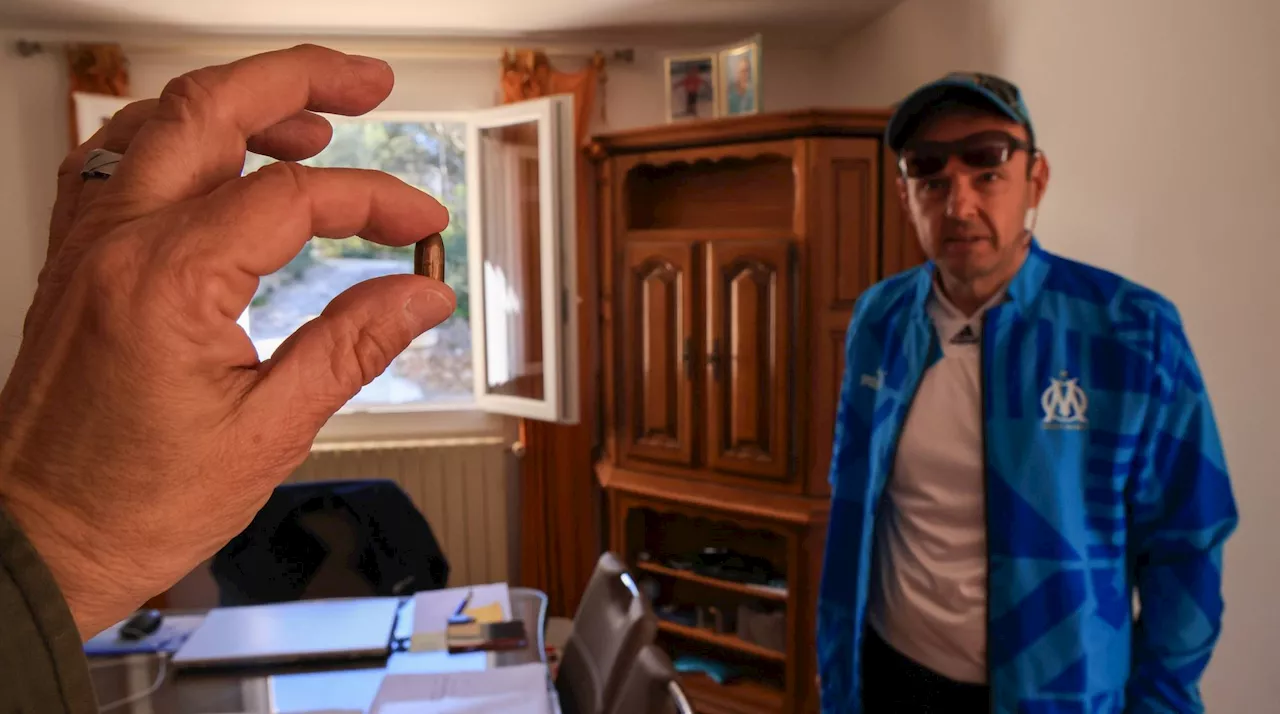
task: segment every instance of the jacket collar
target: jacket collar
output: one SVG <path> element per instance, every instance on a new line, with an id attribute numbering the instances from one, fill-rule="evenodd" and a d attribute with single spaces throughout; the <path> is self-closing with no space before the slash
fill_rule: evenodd
<path id="1" fill-rule="evenodd" d="M 1050 263 L 1048 253 L 1042 249 L 1037 239 L 1033 235 L 1028 254 L 1023 264 L 1007 286 L 1008 304 L 1012 305 L 1018 314 L 1026 314 L 1037 297 L 1048 275 Z M 914 299 L 917 316 L 928 319 L 927 306 L 935 278 L 936 265 L 930 260 L 917 275 Z"/>

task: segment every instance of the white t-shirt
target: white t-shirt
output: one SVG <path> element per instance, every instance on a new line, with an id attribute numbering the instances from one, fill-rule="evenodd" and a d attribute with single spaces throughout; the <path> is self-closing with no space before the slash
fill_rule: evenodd
<path id="1" fill-rule="evenodd" d="M 889 480 L 876 529 L 868 624 L 890 645 L 923 666 L 956 681 L 981 684 L 986 682 L 986 650 L 987 568 L 981 388 L 981 333 L 983 312 L 1005 298 L 1003 290 L 973 315 L 966 316 L 935 287 L 928 307 L 944 356 L 924 373 L 900 436 L 893 474 Z"/>

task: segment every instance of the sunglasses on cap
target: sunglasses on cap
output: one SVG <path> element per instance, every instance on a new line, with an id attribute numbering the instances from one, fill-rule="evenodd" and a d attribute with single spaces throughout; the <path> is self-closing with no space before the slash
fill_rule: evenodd
<path id="1" fill-rule="evenodd" d="M 989 92 L 1013 109 L 1018 110 L 1022 107 L 1021 93 L 1017 86 L 1006 80 L 989 74 L 970 72 L 952 72 L 947 75 L 945 79 L 955 79 L 967 81 Z"/>
<path id="2" fill-rule="evenodd" d="M 989 131 L 975 134 L 950 142 L 918 141 L 904 149 L 899 159 L 899 167 L 903 175 L 909 178 L 920 178 L 937 174 L 945 168 L 951 157 L 955 156 L 966 166 L 976 169 L 991 169 L 1006 163 L 1018 150 L 1029 150 L 1029 144 L 1003 132 Z"/>

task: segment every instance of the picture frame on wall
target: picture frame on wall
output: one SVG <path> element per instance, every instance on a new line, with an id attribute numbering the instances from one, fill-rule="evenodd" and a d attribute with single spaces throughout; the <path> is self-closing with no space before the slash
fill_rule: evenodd
<path id="1" fill-rule="evenodd" d="M 74 106 L 77 141 L 82 144 L 107 123 L 116 112 L 133 101 L 127 97 L 76 92 L 72 96 Z"/>
<path id="2" fill-rule="evenodd" d="M 714 51 L 670 56 L 665 58 L 663 69 L 665 83 L 666 117 L 668 122 L 679 122 L 713 118 L 718 116 L 720 104 L 717 89 L 717 56 Z"/>
<path id="3" fill-rule="evenodd" d="M 718 54 L 718 82 L 722 116 L 741 116 L 758 114 L 762 109 L 760 69 L 762 50 L 761 36 L 757 35 L 721 50 Z"/>

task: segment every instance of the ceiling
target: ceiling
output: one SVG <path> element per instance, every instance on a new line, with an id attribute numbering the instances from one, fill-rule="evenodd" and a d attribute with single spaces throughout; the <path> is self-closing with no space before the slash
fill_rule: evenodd
<path id="1" fill-rule="evenodd" d="M 309 34 L 333 36 L 372 35 L 419 36 L 551 37 L 600 41 L 610 40 L 675 45 L 706 38 L 764 31 L 770 40 L 783 36 L 804 42 L 833 41 L 884 12 L 899 0 L 268 0 L 33 0 L 4 0 L 0 5 L 0 26 L 31 28 L 80 28 L 105 29 L 103 25 L 140 30 L 157 30 L 225 34 Z"/>

